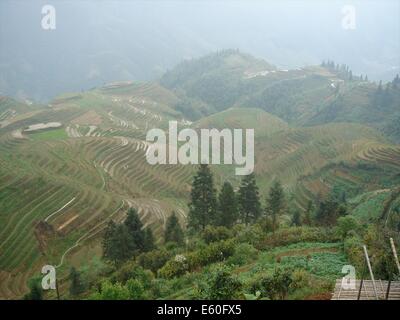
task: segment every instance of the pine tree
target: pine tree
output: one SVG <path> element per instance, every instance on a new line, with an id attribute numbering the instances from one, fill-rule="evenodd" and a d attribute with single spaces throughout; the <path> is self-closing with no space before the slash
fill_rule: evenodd
<path id="1" fill-rule="evenodd" d="M 129 238 L 128 241 L 131 248 L 131 252 L 134 256 L 134 254 L 143 250 L 145 246 L 145 233 L 143 229 L 143 225 L 136 210 L 134 208 L 130 208 L 128 211 L 127 217 L 124 222 L 124 226 L 125 225 L 129 234 Z"/>
<path id="2" fill-rule="evenodd" d="M 129 259 L 134 255 L 137 250 L 133 243 L 131 235 L 127 227 L 123 224 L 117 225 L 114 233 L 112 237 L 111 246 L 111 255 L 110 260 L 117 264 L 125 261 Z"/>
<path id="3" fill-rule="evenodd" d="M 113 261 L 114 253 L 113 254 L 114 249 L 113 244 L 114 246 L 114 238 L 116 227 L 117 227 L 114 221 L 111 220 L 108 224 L 106 228 L 102 244 L 103 250 L 103 257 L 107 259 Z"/>
<path id="4" fill-rule="evenodd" d="M 285 206 L 285 201 L 284 192 L 281 183 L 277 180 L 276 180 L 270 189 L 269 194 L 267 200 L 267 205 L 266 207 L 267 215 L 270 215 L 272 219 L 272 223 L 273 231 L 276 230 L 279 215 L 281 214 Z"/>
<path id="5" fill-rule="evenodd" d="M 123 224 L 116 224 L 112 221 L 110 221 L 106 229 L 103 241 L 103 254 L 104 258 L 118 264 L 131 258 L 141 252 L 145 250 L 146 233 L 142 229 L 143 226 L 137 213 L 136 210 L 131 208 L 128 212 L 127 217 Z"/>
<path id="6" fill-rule="evenodd" d="M 201 164 L 192 184 L 191 197 L 191 201 L 189 205 L 188 225 L 196 230 L 203 230 L 206 226 L 215 222 L 217 210 L 216 190 L 214 189 L 213 176 L 207 164 Z"/>
<path id="7" fill-rule="evenodd" d="M 338 218 L 347 214 L 347 211 L 345 205 L 341 204 L 336 200 L 331 197 L 329 199 L 320 202 L 316 211 L 315 218 L 316 222 L 320 225 L 325 226 L 331 226 L 335 225 Z"/>
<path id="8" fill-rule="evenodd" d="M 29 285 L 30 291 L 31 292 L 27 293 L 24 297 L 24 300 L 43 300 L 43 290 L 40 283 L 41 282 L 36 279 L 33 279 Z"/>
<path id="9" fill-rule="evenodd" d="M 150 227 L 147 227 L 144 231 L 144 242 L 143 251 L 148 252 L 146 251 L 150 251 L 156 248 L 154 236 L 152 231 Z"/>
<path id="10" fill-rule="evenodd" d="M 184 234 L 178 219 L 174 211 L 169 218 L 167 220 L 166 224 L 166 228 L 164 236 L 164 239 L 165 243 L 172 242 L 177 244 L 178 245 L 183 245 L 184 243 Z"/>
<path id="11" fill-rule="evenodd" d="M 307 204 L 307 207 L 304 215 L 303 224 L 311 226 L 312 224 L 312 219 L 311 214 L 313 210 L 313 203 L 310 199 Z"/>
<path id="12" fill-rule="evenodd" d="M 236 196 L 232 186 L 229 182 L 225 182 L 222 187 L 219 195 L 218 202 L 218 215 L 217 224 L 221 226 L 232 227 L 238 219 L 238 209 Z"/>
<path id="13" fill-rule="evenodd" d="M 300 211 L 297 209 L 295 209 L 292 214 L 291 223 L 291 225 L 296 226 L 301 226 L 301 224 L 302 224 Z"/>
<path id="14" fill-rule="evenodd" d="M 83 292 L 84 291 L 84 287 L 82 282 L 81 279 L 80 274 L 73 266 L 70 270 L 69 278 L 71 282 L 70 285 L 69 291 L 72 296 L 76 296 Z"/>
<path id="15" fill-rule="evenodd" d="M 257 186 L 254 173 L 244 176 L 241 183 L 238 194 L 238 200 L 239 214 L 242 221 L 247 224 L 251 222 L 255 221 L 260 217 L 261 213 L 261 203 L 260 205 L 258 186 Z"/>

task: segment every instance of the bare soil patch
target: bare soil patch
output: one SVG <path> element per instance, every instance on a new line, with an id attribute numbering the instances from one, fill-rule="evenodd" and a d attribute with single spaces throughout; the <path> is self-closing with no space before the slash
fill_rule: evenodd
<path id="1" fill-rule="evenodd" d="M 72 124 L 87 125 L 98 125 L 102 123 L 102 117 L 93 110 L 91 110 L 76 118 L 71 121 Z"/>

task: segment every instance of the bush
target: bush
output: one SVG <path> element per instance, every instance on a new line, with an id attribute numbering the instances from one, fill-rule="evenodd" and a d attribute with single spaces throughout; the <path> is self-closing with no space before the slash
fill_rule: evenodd
<path id="1" fill-rule="evenodd" d="M 257 291 L 261 291 L 261 296 L 270 298 L 272 300 L 278 299 L 282 300 L 286 298 L 293 282 L 293 276 L 291 271 L 287 269 L 277 268 L 273 274 L 266 275 L 262 276 L 254 281 L 252 285 L 252 292 L 256 293 Z"/>
<path id="2" fill-rule="evenodd" d="M 232 237 L 232 232 L 227 228 L 223 226 L 212 226 L 208 225 L 204 230 L 201 235 L 201 238 L 208 244 L 214 242 L 228 239 Z"/>
<path id="3" fill-rule="evenodd" d="M 257 258 L 258 252 L 259 251 L 250 244 L 246 243 L 242 243 L 237 246 L 236 246 L 233 254 L 227 261 L 228 264 L 231 264 L 240 266 L 249 263 Z"/>
<path id="4" fill-rule="evenodd" d="M 129 293 L 129 298 L 135 300 L 142 300 L 147 298 L 143 284 L 137 279 L 129 279 L 126 284 L 126 288 L 128 289 Z"/>
<path id="5" fill-rule="evenodd" d="M 159 271 L 159 276 L 165 278 L 172 278 L 183 274 L 189 271 L 193 271 L 201 267 L 215 262 L 222 261 L 230 256 L 234 253 L 235 245 L 234 241 L 231 239 L 229 240 L 212 243 L 203 249 L 195 251 L 190 253 L 185 256 L 181 255 L 176 256 L 174 259 L 168 261 Z"/>
<path id="6" fill-rule="evenodd" d="M 96 300 L 128 300 L 130 297 L 130 293 L 128 289 L 120 283 L 117 283 L 113 284 L 109 281 L 108 280 L 101 283 L 101 285 L 100 292 L 95 293 L 89 298 Z"/>
<path id="7" fill-rule="evenodd" d="M 344 240 L 348 235 L 351 231 L 356 232 L 358 231 L 360 227 L 358 221 L 352 216 L 343 216 L 345 217 L 341 217 L 337 220 L 337 224 L 336 231 L 340 237 Z"/>
<path id="8" fill-rule="evenodd" d="M 295 290 L 307 287 L 310 285 L 310 274 L 306 271 L 302 269 L 297 269 L 293 271 L 292 276 L 292 282 L 290 286 L 291 289 Z"/>
<path id="9" fill-rule="evenodd" d="M 364 265 L 364 255 L 362 245 L 363 247 L 363 242 L 361 238 L 357 236 L 353 236 L 346 239 L 345 238 L 344 245 L 344 251 L 348 260 L 352 266 L 353 265 L 356 269 L 356 270 L 360 271 L 363 269 Z"/>
<path id="10" fill-rule="evenodd" d="M 149 288 L 154 277 L 151 271 L 145 270 L 140 266 L 137 265 L 134 261 L 130 261 L 122 266 L 119 270 L 110 277 L 110 280 L 114 283 L 120 283 L 124 284 L 130 279 L 136 279 L 140 281 L 143 285 L 145 289 Z"/>
<path id="11" fill-rule="evenodd" d="M 224 241 L 212 243 L 203 250 L 199 250 L 191 253 L 187 256 L 187 259 L 190 271 L 192 271 L 198 268 L 215 262 L 222 261 L 230 256 L 234 253 L 235 245 L 234 240 L 228 240 Z"/>
<path id="12" fill-rule="evenodd" d="M 37 277 L 30 279 L 28 285 L 31 291 L 24 296 L 24 300 L 43 300 L 43 291 L 41 283 L 41 277 Z"/>
<path id="13" fill-rule="evenodd" d="M 137 260 L 139 265 L 146 269 L 148 269 L 155 273 L 162 267 L 164 266 L 167 261 L 171 258 L 172 254 L 171 252 L 166 250 L 167 249 L 161 249 L 157 250 L 153 250 L 149 252 L 141 254 L 138 258 Z"/>
<path id="14" fill-rule="evenodd" d="M 255 225 L 243 226 L 245 225 L 241 225 L 237 226 L 234 230 L 235 232 L 235 237 L 239 243 L 248 243 L 254 246 L 256 246 L 263 240 L 265 236 L 265 232 L 263 231 L 262 226 L 258 224 L 253 224 Z"/>
<path id="15" fill-rule="evenodd" d="M 188 271 L 189 270 L 187 262 L 185 257 L 181 255 L 178 255 L 180 256 L 176 256 L 173 260 L 168 261 L 159 271 L 159 275 L 160 277 L 169 279 L 178 276 L 182 275 Z"/>
<path id="16" fill-rule="evenodd" d="M 236 276 L 231 275 L 230 271 L 227 267 L 222 265 L 218 267 L 218 269 L 212 273 L 205 284 L 204 284 L 198 289 L 197 298 L 211 300 L 227 300 L 238 299 L 240 296 L 240 291 L 242 287 L 241 283 Z"/>
<path id="17" fill-rule="evenodd" d="M 278 246 L 283 246 L 295 243 L 304 242 L 336 242 L 340 241 L 340 237 L 330 228 L 320 228 L 316 227 L 302 226 L 303 227 L 298 227 L 282 228 L 278 230 L 273 234 L 271 233 L 261 241 L 257 247 L 259 249 L 265 249 L 272 248 Z"/>

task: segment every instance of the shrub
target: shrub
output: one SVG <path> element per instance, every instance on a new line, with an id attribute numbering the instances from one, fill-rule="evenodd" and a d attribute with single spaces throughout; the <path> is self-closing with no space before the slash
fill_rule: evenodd
<path id="1" fill-rule="evenodd" d="M 139 265 L 146 269 L 148 269 L 155 273 L 162 267 L 164 266 L 167 261 L 171 258 L 172 254 L 171 252 L 166 250 L 167 249 L 161 249 L 157 250 L 153 250 L 149 252 L 141 254 L 138 258 L 137 260 Z"/>
<path id="2" fill-rule="evenodd" d="M 35 277 L 31 279 L 30 278 L 28 285 L 31 291 L 24 296 L 24 300 L 43 300 L 43 291 L 41 283 L 41 278 L 39 277 Z"/>
<path id="3" fill-rule="evenodd" d="M 134 261 L 130 261 L 122 266 L 119 270 L 110 277 L 110 280 L 115 283 L 119 282 L 120 283 L 124 284 L 130 279 L 136 279 L 140 281 L 143 285 L 145 289 L 151 286 L 151 283 L 154 277 L 151 271 L 145 270 L 140 266 L 137 265 Z"/>
<path id="4" fill-rule="evenodd" d="M 204 230 L 201 235 L 202 239 L 208 244 L 214 242 L 228 239 L 232 237 L 232 232 L 227 228 L 223 226 L 212 226 L 208 225 Z"/>
<path id="5" fill-rule="evenodd" d="M 340 237 L 344 240 L 348 235 L 351 231 L 357 232 L 358 231 L 360 226 L 359 225 L 358 221 L 352 216 L 343 216 L 345 217 L 341 217 L 337 220 L 337 224 L 336 231 Z"/>
<path id="6" fill-rule="evenodd" d="M 211 274 L 206 283 L 202 285 L 199 289 L 198 294 L 199 298 L 203 299 L 216 300 L 230 300 L 239 298 L 240 294 L 240 290 L 242 286 L 241 282 L 238 280 L 236 276 L 231 275 L 230 271 L 227 267 L 222 265 L 218 267 L 218 269 Z"/>
<path id="7" fill-rule="evenodd" d="M 259 224 L 255 224 L 253 225 L 237 227 L 235 230 L 235 238 L 239 241 L 237 242 L 243 243 L 243 242 L 251 244 L 254 246 L 258 245 L 264 238 L 265 237 L 265 233 L 262 228 Z"/>
<path id="8" fill-rule="evenodd" d="M 246 243 L 242 243 L 237 246 L 236 246 L 233 254 L 227 261 L 228 264 L 239 265 L 237 266 L 243 265 L 252 261 L 256 259 L 259 251 L 250 244 Z"/>
<path id="9" fill-rule="evenodd" d="M 293 271 L 292 276 L 292 282 L 290 286 L 291 289 L 295 290 L 307 287 L 310 285 L 310 274 L 306 271 L 302 269 L 297 269 Z"/>
<path id="10" fill-rule="evenodd" d="M 129 293 L 129 298 L 135 300 L 142 300 L 146 298 L 145 290 L 143 284 L 137 279 L 129 279 L 126 284 L 126 288 L 128 289 Z"/>
<path id="11" fill-rule="evenodd" d="M 159 271 L 159 276 L 165 278 L 172 278 L 183 274 L 189 271 L 193 271 L 201 267 L 215 262 L 222 261 L 230 256 L 234 253 L 235 244 L 233 240 L 231 239 L 226 241 L 214 242 L 207 246 L 203 249 L 195 251 L 190 253 L 185 256 L 181 255 L 177 256 L 173 259 L 168 261 Z"/>
<path id="12" fill-rule="evenodd" d="M 188 271 L 188 265 L 186 261 L 186 257 L 185 259 L 179 259 L 181 258 L 177 259 L 174 259 L 167 262 L 159 271 L 159 276 L 167 279 L 182 275 Z"/>
<path id="13" fill-rule="evenodd" d="M 232 255 L 234 252 L 235 245 L 233 240 L 224 241 L 212 243 L 203 250 L 199 250 L 191 253 L 187 256 L 188 263 L 190 271 L 192 271 L 198 268 L 214 262 L 222 261 Z"/>
<path id="14" fill-rule="evenodd" d="M 113 284 L 109 281 L 107 280 L 103 282 L 102 281 L 100 290 L 101 291 L 94 294 L 89 298 L 96 300 L 128 300 L 130 296 L 130 294 L 129 290 L 120 283 L 117 283 Z"/>
<path id="15" fill-rule="evenodd" d="M 274 233 L 271 233 L 260 242 L 257 248 L 260 249 L 265 249 L 272 248 L 278 246 L 283 246 L 288 245 L 293 243 L 306 242 L 336 242 L 340 241 L 340 237 L 330 228 L 321 228 L 315 227 L 304 226 L 300 227 L 281 228 Z"/>
<path id="16" fill-rule="evenodd" d="M 252 291 L 255 292 L 260 291 L 262 296 L 270 298 L 271 300 L 280 299 L 282 300 L 286 298 L 293 282 L 293 278 L 291 270 L 286 269 L 278 268 L 272 273 L 274 274 L 263 275 L 252 284 Z"/>

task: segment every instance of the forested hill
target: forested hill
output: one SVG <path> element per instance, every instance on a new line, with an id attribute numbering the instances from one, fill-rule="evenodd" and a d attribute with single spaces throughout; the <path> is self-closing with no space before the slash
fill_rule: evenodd
<path id="1" fill-rule="evenodd" d="M 394 141 L 400 141 L 399 123 L 400 115 L 400 81 L 398 77 L 387 83 L 375 83 L 368 81 L 368 75 L 356 75 L 345 65 L 338 65 L 331 61 L 324 62 L 319 66 L 314 66 L 291 70 L 278 69 L 264 61 L 260 60 L 236 50 L 225 50 L 199 59 L 186 61 L 166 73 L 160 80 L 160 84 L 173 91 L 180 99 L 174 107 L 188 118 L 195 120 L 207 115 L 232 107 L 251 108 L 260 108 L 279 117 L 295 126 L 308 126 L 334 122 L 349 122 L 365 124 L 369 125 L 380 130 Z"/>

